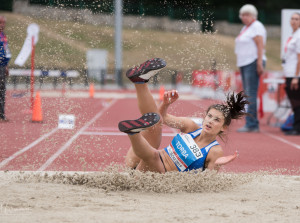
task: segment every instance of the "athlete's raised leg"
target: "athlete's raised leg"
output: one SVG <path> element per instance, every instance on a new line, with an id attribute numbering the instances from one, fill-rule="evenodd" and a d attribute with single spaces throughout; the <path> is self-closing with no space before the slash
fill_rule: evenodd
<path id="1" fill-rule="evenodd" d="M 148 113 L 152 112 L 155 113 L 159 113 L 158 108 L 154 99 L 149 89 L 148 88 L 147 84 L 135 84 L 137 94 L 138 104 L 139 109 L 142 115 Z M 158 124 L 152 127 L 148 128 L 140 134 L 142 134 L 142 135 L 148 142 L 153 148 L 158 149 L 160 145 L 162 136 L 162 123 L 161 120 Z M 138 164 L 140 162 L 140 158 L 135 154 L 132 148 L 133 147 L 130 147 L 125 158 L 125 163 L 127 167 L 135 168 Z"/>
<path id="2" fill-rule="evenodd" d="M 135 84 L 136 92 L 137 92 L 138 106 L 141 113 L 143 115 L 147 113 L 159 113 L 157 104 L 156 103 L 147 85 L 148 84 Z M 161 142 L 162 128 L 162 121 L 160 120 L 159 124 L 146 129 L 146 130 L 141 133 L 149 143 L 151 146 L 157 149 L 159 148 Z"/>
<path id="3" fill-rule="evenodd" d="M 149 113 L 158 113 L 158 108 L 156 103 L 148 87 L 147 83 L 151 77 L 155 75 L 159 70 L 166 66 L 166 62 L 164 60 L 157 58 L 146 61 L 142 64 L 127 71 L 126 75 L 135 85 L 137 95 L 138 105 L 140 111 L 142 115 Z M 149 128 L 141 133 L 142 135 L 148 142 L 153 148 L 158 149 L 160 145 L 161 141 L 161 137 L 162 131 L 161 120 L 159 124 Z M 125 162 L 127 167 L 135 168 L 138 164 L 140 162 L 140 158 L 137 156 L 132 148 L 130 148 L 125 158 Z"/>

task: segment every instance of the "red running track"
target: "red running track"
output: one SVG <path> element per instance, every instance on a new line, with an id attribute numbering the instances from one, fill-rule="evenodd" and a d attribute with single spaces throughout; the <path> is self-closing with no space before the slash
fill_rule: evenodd
<path id="1" fill-rule="evenodd" d="M 140 115 L 137 106 L 136 98 L 125 97 L 128 92 L 115 92 L 122 96 L 121 98 L 115 97 L 109 98 L 110 92 L 103 98 L 92 99 L 88 98 L 42 97 L 43 123 L 30 123 L 31 115 L 24 112 L 29 106 L 29 97 L 13 98 L 11 92 L 7 92 L 7 100 L 6 113 L 11 122 L 5 123 L 0 123 L 0 137 L 1 145 L 0 170 L 46 171 L 98 171 L 113 163 L 123 164 L 125 155 L 131 144 L 126 135 L 118 131 L 117 126 L 119 120 L 135 118 Z M 232 154 L 235 150 L 239 150 L 239 157 L 233 162 L 223 167 L 223 171 L 238 172 L 250 172 L 254 171 L 284 169 L 286 174 L 298 175 L 300 171 L 300 137 L 294 136 L 286 136 L 277 128 L 266 126 L 264 118 L 261 122 L 261 133 L 237 133 L 236 129 L 243 125 L 243 121 L 233 122 L 227 135 L 222 140 L 218 140 L 224 148 L 225 154 Z M 170 107 L 170 113 L 180 116 L 200 117 L 212 100 L 180 100 Z M 57 129 L 59 114 L 76 114 L 76 124 L 73 130 Z M 176 131 L 165 126 L 163 133 L 164 134 L 161 149 L 168 145 Z"/>

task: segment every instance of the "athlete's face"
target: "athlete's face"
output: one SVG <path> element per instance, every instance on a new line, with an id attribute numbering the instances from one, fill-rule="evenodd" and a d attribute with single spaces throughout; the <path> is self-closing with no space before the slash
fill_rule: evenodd
<path id="1" fill-rule="evenodd" d="M 211 108 L 207 113 L 204 119 L 203 124 L 203 130 L 208 133 L 218 135 L 220 132 L 225 130 L 224 122 L 225 120 L 223 113 L 213 108 Z"/>

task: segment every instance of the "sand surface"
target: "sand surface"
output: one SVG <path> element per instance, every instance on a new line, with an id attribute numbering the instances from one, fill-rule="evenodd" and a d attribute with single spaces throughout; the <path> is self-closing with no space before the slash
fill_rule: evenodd
<path id="1" fill-rule="evenodd" d="M 162 174 L 142 173 L 135 171 L 119 172 L 114 170 L 95 173 L 72 173 L 46 172 L 40 173 L 0 172 L 0 222 L 144 222 L 258 222 L 299 222 L 300 216 L 300 176 L 294 176 L 259 173 L 238 174 L 206 172 L 202 173 L 172 173 Z"/>

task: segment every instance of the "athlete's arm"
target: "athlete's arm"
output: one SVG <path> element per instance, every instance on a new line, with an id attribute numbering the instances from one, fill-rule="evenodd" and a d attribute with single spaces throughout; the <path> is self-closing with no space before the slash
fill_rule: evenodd
<path id="1" fill-rule="evenodd" d="M 195 122 L 188 118 L 184 117 L 177 117 L 173 115 L 168 114 L 167 111 L 169 106 L 176 101 L 179 97 L 178 93 L 175 89 L 171 91 L 165 92 L 163 102 L 159 107 L 159 111 L 163 119 L 163 123 L 170 127 L 178 129 L 182 132 L 186 133 L 194 131 L 198 129 L 199 129 L 199 127 Z"/>
<path id="2" fill-rule="evenodd" d="M 220 145 L 215 145 L 217 146 L 212 147 L 209 152 L 206 159 L 208 163 L 207 168 L 207 169 L 211 170 L 215 170 L 219 171 L 219 169 L 222 166 L 215 162 L 220 158 L 223 157 L 223 151 Z"/>
<path id="3" fill-rule="evenodd" d="M 219 166 L 227 164 L 233 161 L 238 156 L 238 152 L 236 151 L 233 155 L 225 156 L 223 156 L 219 158 L 215 161 L 215 165 L 219 165 Z"/>
<path id="4" fill-rule="evenodd" d="M 238 154 L 237 150 L 233 155 L 223 156 L 223 151 L 220 145 L 213 147 L 209 152 L 208 157 L 207 155 L 208 166 L 207 168 L 211 170 L 215 170 L 219 171 L 219 170 L 221 166 L 229 163 L 236 159 L 238 155 Z"/>

